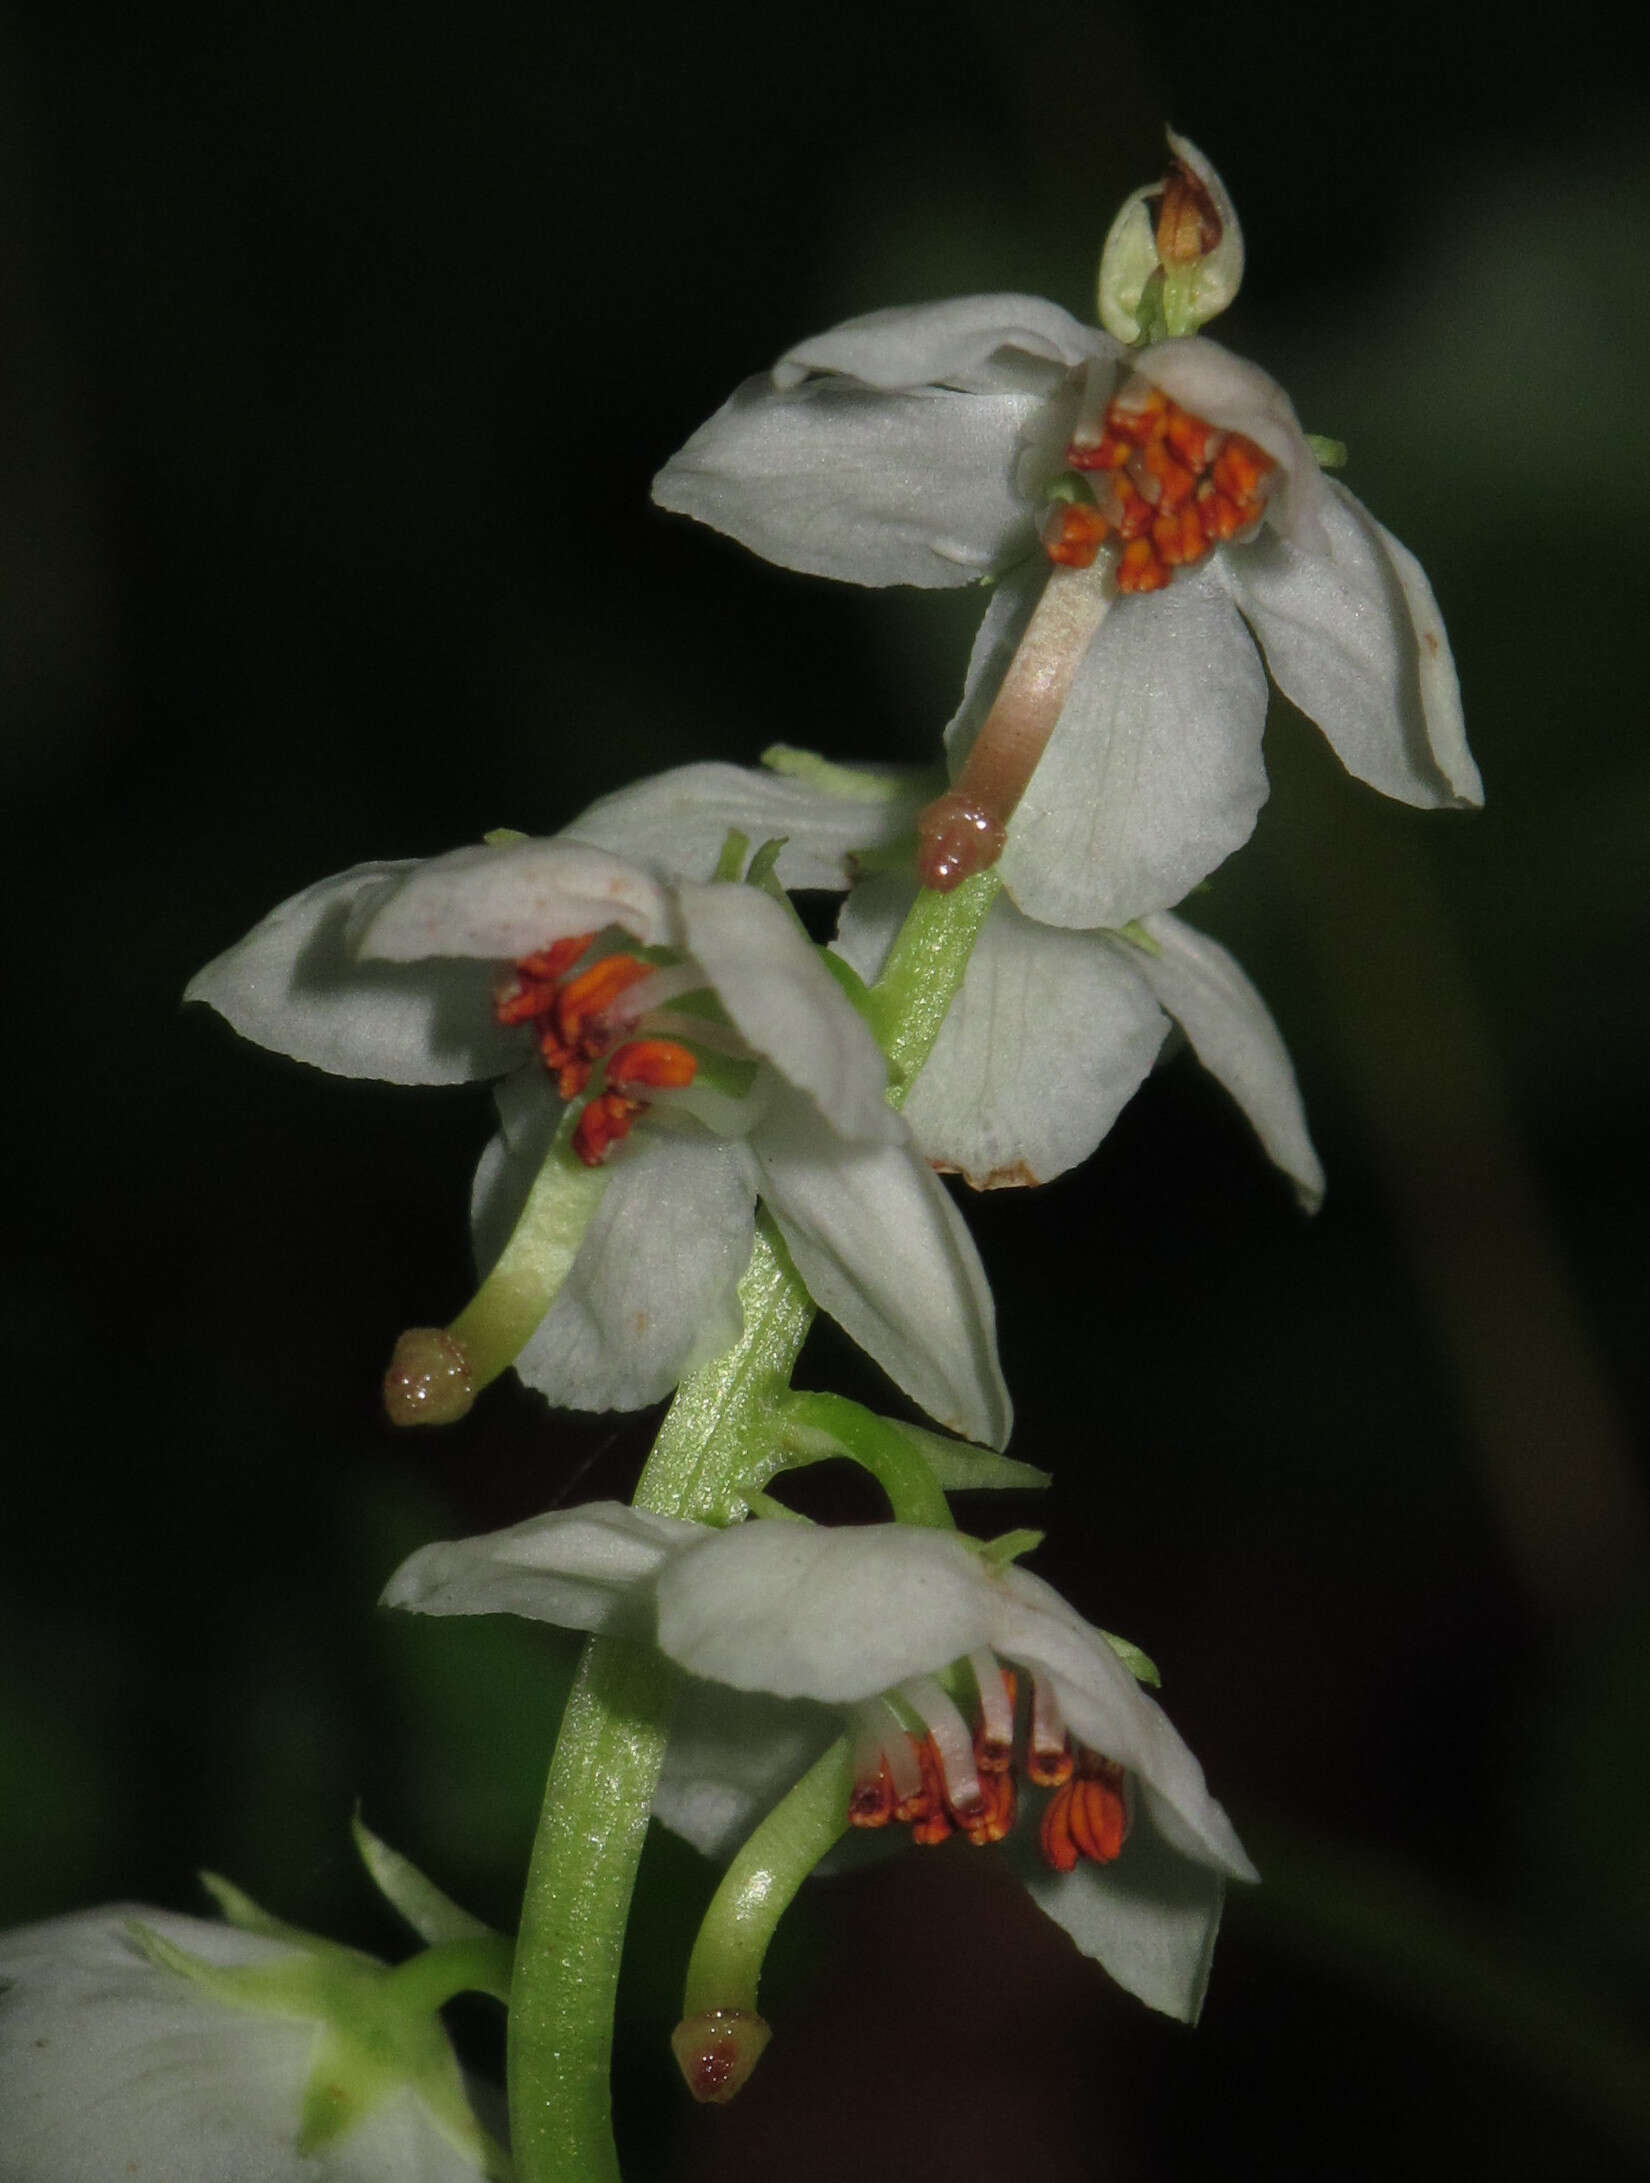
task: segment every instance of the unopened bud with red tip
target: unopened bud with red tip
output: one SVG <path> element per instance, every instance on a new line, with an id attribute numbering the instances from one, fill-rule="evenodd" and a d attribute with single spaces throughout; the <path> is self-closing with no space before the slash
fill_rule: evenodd
<path id="1" fill-rule="evenodd" d="M 1194 145 L 1171 130 L 1166 132 L 1172 160 L 1164 178 L 1132 193 L 1114 222 L 1102 252 L 1099 281 L 1099 317 L 1107 330 L 1132 346 L 1195 333 L 1235 299 L 1244 270 L 1244 244 L 1235 210 L 1216 170 Z"/>
<path id="2" fill-rule="evenodd" d="M 671 2046 L 692 2098 L 703 2104 L 724 2104 L 732 2100 L 748 2080 L 771 2037 L 770 2027 L 760 2015 L 745 2009 L 712 2009 L 684 2019 L 671 2033 Z"/>

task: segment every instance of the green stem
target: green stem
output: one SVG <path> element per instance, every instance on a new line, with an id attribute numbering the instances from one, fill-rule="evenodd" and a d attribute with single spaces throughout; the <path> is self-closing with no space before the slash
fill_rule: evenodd
<path id="1" fill-rule="evenodd" d="M 844 1453 L 875 1477 L 886 1494 L 894 1521 L 933 1528 L 954 1529 L 954 1519 L 939 1481 L 917 1448 L 891 1424 L 848 1398 L 827 1393 L 791 1393 L 783 1401 L 784 1437 L 776 1468 L 795 1468 Z"/>
<path id="2" fill-rule="evenodd" d="M 558 1739 L 526 1884 L 512 1989 L 509 2082 L 513 2148 L 522 2183 L 620 2183 L 608 2111 L 613 2012 L 627 1914 L 667 1736 L 670 1672 L 661 1657 L 609 1638 L 588 1641 Z M 812 1302 L 778 1238 L 763 1222 L 740 1291 L 745 1330 L 734 1348 L 681 1383 L 634 1495 L 637 1508 L 709 1523 L 736 1522 L 746 1511 L 740 1482 L 756 1478 L 779 1430 L 778 1413 L 813 1315 Z M 931 1049 L 999 882 L 988 872 L 944 895 L 920 894 L 873 992 L 876 1033 L 899 1079 L 889 1098 L 897 1105 Z"/>
<path id="3" fill-rule="evenodd" d="M 589 1640 L 559 1734 L 524 1896 L 511 2014 L 509 2068 L 513 2146 L 523 2183 L 617 2183 L 620 2173 L 611 2137 L 609 2081 L 614 2000 L 630 1898 L 666 1742 L 671 1676 L 663 1657 L 616 1640 Z M 697 1520 L 725 1522 L 740 1510 L 737 1480 L 753 1459 L 788 1380 L 814 1312 L 806 1291 L 781 1249 L 761 1233 L 740 1290 L 746 1329 L 734 1349 L 681 1384 L 641 1477 L 636 1506 Z"/>
<path id="4" fill-rule="evenodd" d="M 712 2011 L 756 2010 L 760 1971 L 778 1922 L 804 1880 L 846 1830 L 852 1765 L 848 1738 L 839 1738 L 794 1786 L 740 1848 L 717 1889 L 696 1940 L 687 1971 L 683 2004 L 684 2019 Z"/>
<path id="5" fill-rule="evenodd" d="M 895 1072 L 896 1086 L 890 1093 L 891 1103 L 900 1106 L 930 1053 L 965 972 L 978 934 L 1002 884 L 994 868 L 974 875 L 949 892 L 920 891 L 871 992 L 873 1029 Z"/>
<path id="6" fill-rule="evenodd" d="M 391 1971 L 387 1985 L 429 2014 L 461 1992 L 480 1992 L 507 2003 L 510 1997 L 514 1943 L 501 1935 L 486 1936 L 433 1944 Z"/>

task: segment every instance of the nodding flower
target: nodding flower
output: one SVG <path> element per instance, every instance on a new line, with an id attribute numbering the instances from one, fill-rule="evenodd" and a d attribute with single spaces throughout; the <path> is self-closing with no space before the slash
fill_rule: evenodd
<path id="1" fill-rule="evenodd" d="M 728 1855 L 835 1735 L 850 1749 L 834 1827 L 907 1828 L 919 1844 L 960 1835 L 982 1847 L 1001 1844 L 1038 1903 L 1125 1986 L 1155 2007 L 1189 2019 L 1201 2004 L 1225 1880 L 1255 1873 L 1193 1755 L 1137 1678 L 1153 1672 L 1136 1651 L 1088 1625 L 1048 1584 L 948 1530 L 896 1523 L 844 1529 L 759 1520 L 722 1531 L 605 1502 L 537 1518 L 495 1534 L 423 1547 L 390 1580 L 384 1603 L 431 1614 L 504 1612 L 653 1643 L 689 1676 L 657 1800 L 658 1815 L 711 1854 Z M 1045 1799 L 1039 1817 L 1021 1809 L 1023 1788 Z"/>
<path id="2" fill-rule="evenodd" d="M 996 582 L 948 741 L 954 782 L 922 818 L 918 864 L 926 884 L 944 889 L 996 861 L 1018 906 L 1047 924 L 1113 928 L 1178 902 L 1248 837 L 1268 788 L 1260 751 L 1268 678 L 1319 726 L 1348 770 L 1383 793 L 1419 807 L 1481 803 L 1441 613 L 1419 563 L 1344 488 L 1325 477 L 1285 392 L 1261 369 L 1197 332 L 1134 346 L 1038 297 L 1000 293 L 876 311 L 794 345 L 768 373 L 749 379 L 658 473 L 653 496 L 789 568 L 863 584 L 939 588 Z M 1170 220 L 1163 282 L 1205 274 L 1216 253 L 1178 263 L 1200 209 L 1189 196 Z"/>
<path id="3" fill-rule="evenodd" d="M 787 906 L 756 885 L 664 881 L 644 865 L 577 840 L 513 840 L 408 864 L 359 866 L 294 896 L 194 978 L 188 990 L 255 1042 L 341 1074 L 420 1084 L 495 1079 L 502 1129 L 483 1157 L 474 1200 L 480 1258 L 492 1271 L 449 1327 L 409 1329 L 386 1375 L 386 1402 L 397 1423 L 446 1423 L 508 1365 L 555 1403 L 591 1409 L 640 1407 L 664 1396 L 685 1372 L 739 1336 L 738 1284 L 753 1253 L 756 1201 L 765 1203 L 810 1293 L 924 1409 L 968 1438 L 1000 1445 L 1010 1426 L 985 1275 L 960 1217 L 887 1098 L 888 1064 L 865 1023 Z"/>

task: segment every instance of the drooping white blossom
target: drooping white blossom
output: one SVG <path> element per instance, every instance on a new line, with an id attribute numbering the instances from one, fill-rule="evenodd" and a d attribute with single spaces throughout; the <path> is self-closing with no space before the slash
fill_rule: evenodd
<path id="1" fill-rule="evenodd" d="M 1010 1425 L 985 1276 L 960 1217 L 886 1100 L 887 1064 L 863 1022 L 783 904 L 753 886 L 662 882 L 644 867 L 578 841 L 522 841 L 457 851 L 421 864 L 361 865 L 294 896 L 199 974 L 187 989 L 255 1042 L 335 1072 L 415 1084 L 498 1079 L 502 1133 L 481 1162 L 475 1210 L 485 1252 L 496 1254 L 533 1189 L 537 1222 L 559 1278 L 516 1361 L 524 1378 L 555 1402 L 589 1408 L 642 1406 L 739 1335 L 737 1285 L 752 1252 L 756 1198 L 765 1201 L 810 1292 L 919 1404 L 969 1438 L 1000 1445 Z M 562 1137 L 563 1101 L 588 1093 L 572 1142 Z"/>
<path id="2" fill-rule="evenodd" d="M 1029 1676 L 1032 1755 L 1057 1753 L 1064 1736 L 1119 1781 L 1117 1810 L 1132 1806 L 1132 1824 L 1113 1862 L 1082 1857 L 1060 1872 L 1039 1863 L 1026 1821 L 1010 1829 L 1008 1848 L 1040 1905 L 1122 1984 L 1153 2006 L 1190 2019 L 1201 2005 L 1226 1877 L 1253 1878 L 1253 1870 L 1193 1756 L 1110 1640 L 1031 1573 L 998 1563 L 951 1532 L 894 1524 L 845 1529 L 756 1521 L 724 1532 L 606 1502 L 541 1517 L 492 1535 L 421 1548 L 393 1577 L 385 1603 L 433 1614 L 506 1612 L 655 1645 L 690 1676 L 658 1800 L 659 1816 L 712 1854 L 726 1854 L 846 1720 L 865 1765 L 917 1773 L 906 1722 L 919 1721 L 958 1811 L 982 1793 L 967 1726 L 939 1680 L 964 1664 L 1000 1748 L 1006 1731 L 998 1671 L 1006 1662 Z"/>
<path id="3" fill-rule="evenodd" d="M 1349 771 L 1387 795 L 1420 806 L 1481 802 L 1439 608 L 1419 564 L 1348 492 L 1324 477 L 1286 395 L 1262 370 L 1201 335 L 1132 349 L 1041 299 L 1008 293 L 878 311 L 797 345 L 767 374 L 748 380 L 659 473 L 654 496 L 790 568 L 861 583 L 945 587 L 996 579 L 948 746 L 975 813 L 1006 834 L 1001 871 L 1019 906 L 1040 923 L 1113 928 L 1175 904 L 1248 837 L 1268 788 L 1260 753 L 1267 677 L 1319 725 Z"/>

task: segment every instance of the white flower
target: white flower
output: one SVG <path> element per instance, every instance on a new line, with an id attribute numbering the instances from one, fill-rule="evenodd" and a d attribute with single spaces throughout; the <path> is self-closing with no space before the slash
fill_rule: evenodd
<path id="1" fill-rule="evenodd" d="M 1046 1182 L 1089 1157 L 1151 1070 L 1174 1022 L 1181 1027 L 1199 1060 L 1231 1093 L 1307 1212 L 1320 1204 L 1325 1183 L 1286 1048 L 1260 995 L 1227 950 L 1169 911 L 1146 916 L 1128 933 L 1078 931 L 1039 924 L 1000 897 L 982 926 L 964 981 L 903 1110 L 928 1159 L 983 1189 Z M 913 884 L 889 873 L 852 890 L 844 906 L 835 946 L 866 980 L 874 979 L 913 893 Z"/>
<path id="2" fill-rule="evenodd" d="M 654 496 L 791 568 L 868 584 L 951 586 L 999 576 L 950 733 L 957 801 L 935 819 L 924 875 L 943 883 L 1002 846 L 1002 874 L 1021 909 L 1045 924 L 1117 927 L 1176 902 L 1247 838 L 1267 789 L 1260 748 L 1268 688 L 1251 631 L 1280 690 L 1320 725 L 1348 770 L 1386 794 L 1422 806 L 1481 802 L 1442 620 L 1420 565 L 1343 489 L 1324 478 L 1284 393 L 1265 373 L 1201 335 L 1133 350 L 1038 298 L 993 294 L 873 313 L 796 346 L 767 375 L 749 380 L 659 473 Z"/>
<path id="3" fill-rule="evenodd" d="M 178 2183 L 455 2183 L 503 2171 L 470 2113 L 456 2059 L 432 2016 L 379 2005 L 394 1973 L 352 1950 L 265 1934 L 136 1905 L 115 1904 L 0 1933 L 0 2173 L 8 2183 L 102 2183 L 132 2174 Z"/>
<path id="4" fill-rule="evenodd" d="M 1090 1155 L 1148 1074 L 1176 1021 L 1201 1061 L 1231 1093 L 1308 1211 L 1322 1199 L 1323 1178 L 1286 1048 L 1262 999 L 1229 952 L 1170 912 L 1146 917 L 1132 935 L 1040 925 L 1000 898 L 984 922 L 959 993 L 902 1110 L 925 1157 L 980 1187 L 1047 1182 Z M 730 826 L 757 837 L 782 821 L 788 833 L 780 864 L 797 885 L 842 888 L 849 845 L 888 853 L 909 832 L 922 794 L 913 784 L 832 766 L 817 784 L 729 766 L 693 766 L 609 795 L 572 823 L 568 833 L 683 875 L 708 868 Z M 834 949 L 867 981 L 875 980 L 914 893 L 915 880 L 889 869 L 853 885 L 843 908 Z M 799 767 L 800 754 L 785 752 L 780 762 Z"/>
<path id="5" fill-rule="evenodd" d="M 1189 1750 L 1109 1641 L 1035 1575 L 994 1561 L 950 1532 L 893 1524 L 838 1530 L 760 1520 L 723 1531 L 601 1502 L 482 1537 L 422 1548 L 392 1578 L 384 1602 L 433 1614 L 513 1612 L 569 1627 L 652 1641 L 691 1677 L 658 1799 L 659 1816 L 711 1853 L 725 1853 L 834 1732 L 822 1707 L 845 1715 L 856 1744 L 856 1784 L 851 1809 L 861 1823 L 880 1823 L 900 1804 L 927 1840 L 959 1830 L 984 1843 L 1005 1837 L 1037 1902 L 1118 1980 L 1154 2007 L 1190 2019 L 1201 2005 L 1226 1877 L 1254 1878 L 1253 1870 Z M 1001 1674 L 1006 1663 L 1030 1677 L 1027 1773 L 1053 1790 L 1034 1846 L 1029 1827 L 1013 1825 L 1014 1706 Z M 972 1728 L 942 1678 L 979 1710 Z"/>
<path id="6" fill-rule="evenodd" d="M 497 1078 L 503 1130 L 478 1173 L 477 1220 L 483 1243 L 501 1244 L 530 1197 L 531 1228 L 517 1295 L 503 1282 L 498 1308 L 521 1319 L 509 1350 L 524 1378 L 555 1402 L 589 1408 L 642 1406 L 739 1335 L 738 1282 L 750 1257 L 759 1192 L 813 1297 L 933 1416 L 970 1438 L 1000 1445 L 1010 1427 L 985 1276 L 961 1219 L 886 1100 L 886 1061 L 841 989 L 783 905 L 753 886 L 683 884 L 674 888 L 601 849 L 569 841 L 527 841 L 458 851 L 422 864 L 362 865 L 296 895 L 194 978 L 188 990 L 258 1043 L 338 1073 L 425 1084 Z M 561 1101 L 589 1094 L 568 1144 Z"/>

